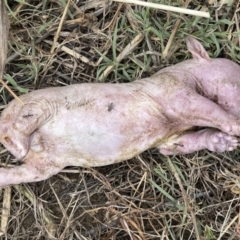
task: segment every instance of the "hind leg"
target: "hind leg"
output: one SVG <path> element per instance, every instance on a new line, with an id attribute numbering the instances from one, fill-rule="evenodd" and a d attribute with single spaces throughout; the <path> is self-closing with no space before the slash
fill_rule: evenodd
<path id="1" fill-rule="evenodd" d="M 167 100 L 171 102 L 167 104 L 165 109 L 166 115 L 173 120 L 177 121 L 180 126 L 200 126 L 207 127 L 216 128 L 230 135 L 240 135 L 240 120 L 236 117 L 227 112 L 218 105 L 212 101 L 200 95 L 194 91 L 190 89 L 185 89 L 179 91 L 175 93 L 175 100 L 171 98 Z"/>
<path id="2" fill-rule="evenodd" d="M 167 141 L 167 142 L 163 144 L 158 147 L 159 151 L 164 155 L 185 154 L 190 153 L 204 149 L 209 149 L 207 150 L 218 152 L 231 151 L 235 149 L 238 145 L 238 141 L 235 137 L 214 129 L 206 129 L 195 132 L 190 132 L 180 136 L 174 136 Z"/>

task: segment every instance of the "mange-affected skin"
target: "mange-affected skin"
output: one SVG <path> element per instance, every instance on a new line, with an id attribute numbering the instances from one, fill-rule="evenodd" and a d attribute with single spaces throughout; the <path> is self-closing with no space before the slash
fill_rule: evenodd
<path id="1" fill-rule="evenodd" d="M 0 168 L 0 186 L 44 180 L 57 173 L 65 167 L 70 165 L 87 167 L 107 165 L 129 159 L 150 148 L 157 147 L 162 154 L 190 153 L 202 149 L 221 152 L 235 149 L 238 143 L 234 135 L 239 136 L 240 132 L 239 108 L 240 104 L 240 67 L 231 61 L 224 59 L 210 59 L 202 45 L 196 40 L 190 37 L 186 39 L 188 48 L 194 58 L 160 71 L 151 77 L 124 84 L 78 84 L 65 87 L 59 87 L 40 90 L 21 96 L 24 106 L 14 99 L 4 110 L 0 119 L 0 142 L 19 160 L 23 161 L 23 165 L 12 168 Z M 194 127 L 203 127 L 198 131 L 193 131 Z"/>

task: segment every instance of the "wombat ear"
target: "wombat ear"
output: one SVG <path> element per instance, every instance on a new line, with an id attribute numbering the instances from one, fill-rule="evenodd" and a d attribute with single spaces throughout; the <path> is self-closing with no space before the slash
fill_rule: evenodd
<path id="1" fill-rule="evenodd" d="M 208 54 L 207 52 L 199 41 L 198 41 L 194 38 L 189 36 L 186 38 L 186 42 L 188 50 L 190 51 L 193 57 L 193 59 L 201 60 L 202 59 L 209 60 L 211 59 Z"/>

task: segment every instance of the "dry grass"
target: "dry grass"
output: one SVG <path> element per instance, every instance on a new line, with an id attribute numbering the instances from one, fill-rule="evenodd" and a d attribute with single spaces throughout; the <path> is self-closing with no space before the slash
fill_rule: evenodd
<path id="1" fill-rule="evenodd" d="M 99 168 L 87 169 L 70 167 L 46 181 L 1 189 L 1 239 L 99 239 L 103 240 L 124 239 L 138 240 L 171 239 L 240 239 L 239 195 L 240 191 L 240 156 L 238 150 L 231 153 L 215 154 L 205 151 L 186 156 L 163 157 L 155 150 L 150 150 L 131 160 L 118 164 Z M 185 45 L 184 38 L 188 35 L 192 35 L 201 40 L 212 57 L 222 56 L 240 63 L 239 1 L 207 1 L 196 0 L 188 1 L 184 4 L 194 10 L 209 11 L 212 19 L 163 11 L 130 4 L 100 0 L 87 1 L 47 0 L 21 0 L 7 2 L 10 25 L 9 47 L 7 63 L 5 71 L 5 81 L 17 95 L 40 88 L 84 82 L 106 81 L 115 83 L 127 82 L 139 78 L 151 75 L 163 67 L 174 64 L 190 57 Z M 1 88 L 1 110 L 13 98 L 5 89 Z M 2 147 L 0 148 L 2 164 L 8 163 L 11 157 Z M 178 1 L 151 1 L 163 4 L 169 3 L 174 7 L 185 6 Z"/>

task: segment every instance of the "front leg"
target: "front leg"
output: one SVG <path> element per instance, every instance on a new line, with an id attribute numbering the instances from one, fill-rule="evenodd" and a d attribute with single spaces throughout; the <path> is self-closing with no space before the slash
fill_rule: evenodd
<path id="1" fill-rule="evenodd" d="M 238 141 L 236 137 L 229 135 L 218 130 L 212 129 L 206 129 L 198 131 L 186 133 L 182 135 L 178 136 L 173 136 L 166 142 L 158 147 L 159 151 L 164 155 L 185 154 L 191 153 L 197 151 L 204 149 L 209 149 L 207 150 L 218 152 L 231 151 L 237 148 L 238 144 Z"/>
<path id="2" fill-rule="evenodd" d="M 49 119 L 52 115 L 53 111 L 51 107 L 47 102 L 39 100 L 40 101 L 34 101 L 28 102 L 16 113 L 11 111 L 12 108 L 14 111 L 14 106 L 11 105 L 11 109 L 6 109 L 7 114 L 4 112 L 1 118 L 0 133 L 0 141 L 6 148 L 12 154 L 19 160 L 24 158 L 27 154 L 29 150 L 30 141 L 30 137 L 32 133 Z M 16 105 L 20 103 L 15 102 Z"/>
<path id="3" fill-rule="evenodd" d="M 37 153 L 30 150 L 22 165 L 13 167 L 11 168 L 5 168 L 1 167 L 0 170 L 0 187 L 4 187 L 6 186 L 24 183 L 35 182 L 41 181 L 47 179 L 56 174 L 60 172 L 66 165 L 60 162 L 57 157 L 54 157 L 54 159 L 49 159 L 46 153 L 47 152 Z"/>

